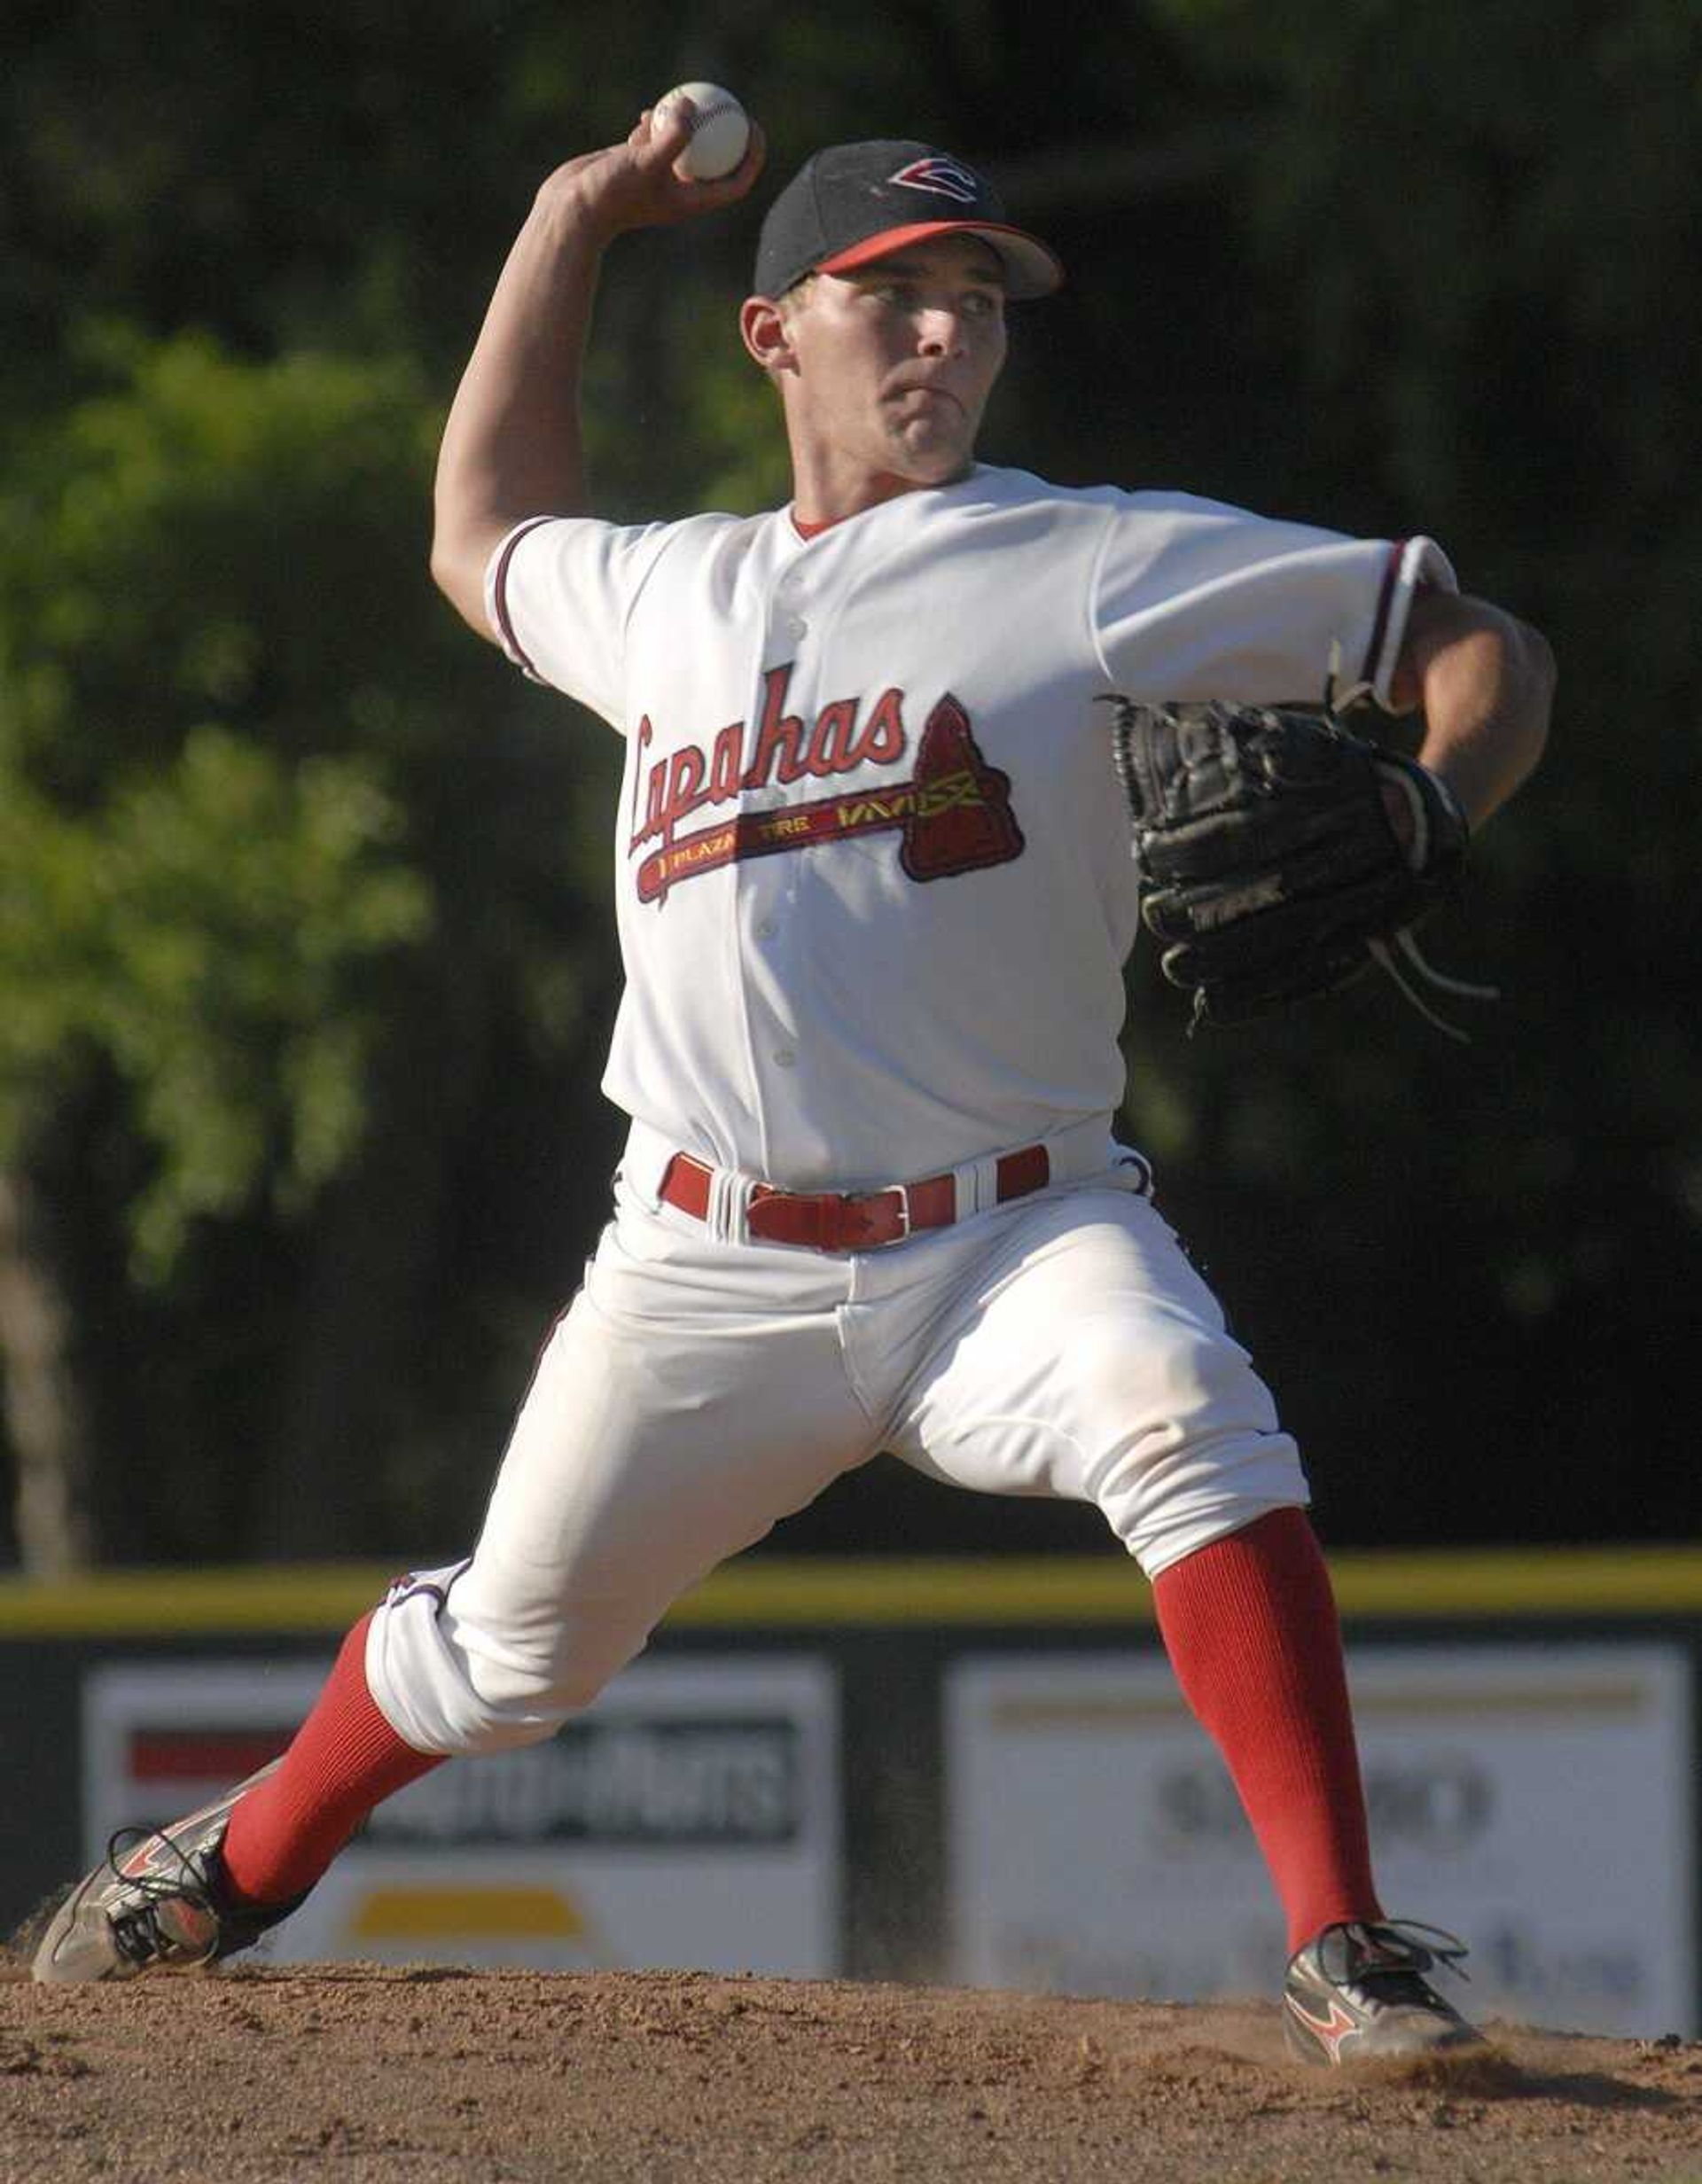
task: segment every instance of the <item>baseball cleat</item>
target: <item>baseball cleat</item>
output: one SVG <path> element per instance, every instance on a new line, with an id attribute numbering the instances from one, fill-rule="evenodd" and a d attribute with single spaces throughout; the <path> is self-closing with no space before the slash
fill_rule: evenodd
<path id="1" fill-rule="evenodd" d="M 1466 1948 L 1455 1937 L 1417 1922 L 1340 1923 L 1327 1927 L 1290 1960 L 1283 1999 L 1284 2032 L 1290 2052 L 1308 2063 L 1330 2067 L 1389 2059 L 1410 2059 L 1487 2045 L 1482 2035 L 1428 1985 L 1425 1975 L 1440 1965 L 1456 1972 Z"/>
<path id="2" fill-rule="evenodd" d="M 80 1983 L 129 1979 L 155 1968 L 186 1968 L 215 1962 L 251 1946 L 296 1904 L 263 1910 L 233 1907 L 223 1898 L 219 1852 L 233 1806 L 246 1791 L 276 1770 L 276 1759 L 207 1806 L 161 1830 L 121 1829 L 111 1839 L 105 1860 L 69 1892 L 47 1917 L 31 1961 L 33 1978 L 41 1983 Z"/>

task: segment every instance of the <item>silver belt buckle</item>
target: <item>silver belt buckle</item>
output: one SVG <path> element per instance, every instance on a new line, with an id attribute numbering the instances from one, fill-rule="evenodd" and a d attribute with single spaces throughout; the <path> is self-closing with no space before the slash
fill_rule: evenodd
<path id="1" fill-rule="evenodd" d="M 898 1220 L 897 1234 L 871 1240 L 855 1248 L 869 1250 L 890 1248 L 907 1240 L 911 1232 L 908 1185 L 900 1184 L 884 1187 L 874 1192 L 842 1194 L 846 1204 L 860 1201 L 866 1208 L 877 1202 L 895 1201 Z"/>

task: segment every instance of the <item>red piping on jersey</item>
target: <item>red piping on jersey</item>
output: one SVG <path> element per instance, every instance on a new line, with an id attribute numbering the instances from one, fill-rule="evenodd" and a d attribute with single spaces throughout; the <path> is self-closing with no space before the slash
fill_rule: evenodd
<path id="1" fill-rule="evenodd" d="M 505 649 L 527 674 L 541 681 L 535 667 L 517 638 L 507 610 L 506 584 L 509 567 L 515 548 L 530 531 L 555 519 L 548 516 L 540 516 L 526 521 L 514 531 L 504 543 L 492 584 L 492 598 L 496 618 L 498 634 Z"/>
<path id="2" fill-rule="evenodd" d="M 1378 681 L 1377 668 L 1386 634 L 1397 581 L 1409 542 L 1403 539 L 1393 542 L 1376 611 L 1372 632 L 1361 671 L 1361 681 L 1375 684 Z"/>

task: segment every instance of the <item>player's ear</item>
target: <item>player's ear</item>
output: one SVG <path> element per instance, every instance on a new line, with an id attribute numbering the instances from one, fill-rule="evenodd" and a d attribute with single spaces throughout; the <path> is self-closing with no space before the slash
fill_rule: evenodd
<path id="1" fill-rule="evenodd" d="M 761 368 L 771 376 L 794 368 L 795 360 L 785 313 L 780 304 L 772 299 L 751 296 L 740 308 L 740 332 L 746 350 Z"/>

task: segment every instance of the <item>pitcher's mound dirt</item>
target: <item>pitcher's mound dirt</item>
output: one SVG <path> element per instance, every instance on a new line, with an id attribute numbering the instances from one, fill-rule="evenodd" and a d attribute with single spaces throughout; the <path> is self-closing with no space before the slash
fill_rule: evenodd
<path id="1" fill-rule="evenodd" d="M 695 1974 L 552 1975 L 336 1965 L 152 1977 L 119 1987 L 53 1989 L 0 1979 L 0 2173 L 8 2184 L 204 2179 L 383 2184 L 444 2180 L 595 2180 L 597 2184 L 770 2184 L 1082 2180 L 1358 2184 L 1358 2180 L 1702 2180 L 1702 2043 L 1581 2039 L 1500 2028 L 1494 2061 L 1354 2077 L 1309 2072 L 1284 2059 L 1275 2007 L 1184 2007 Z"/>

